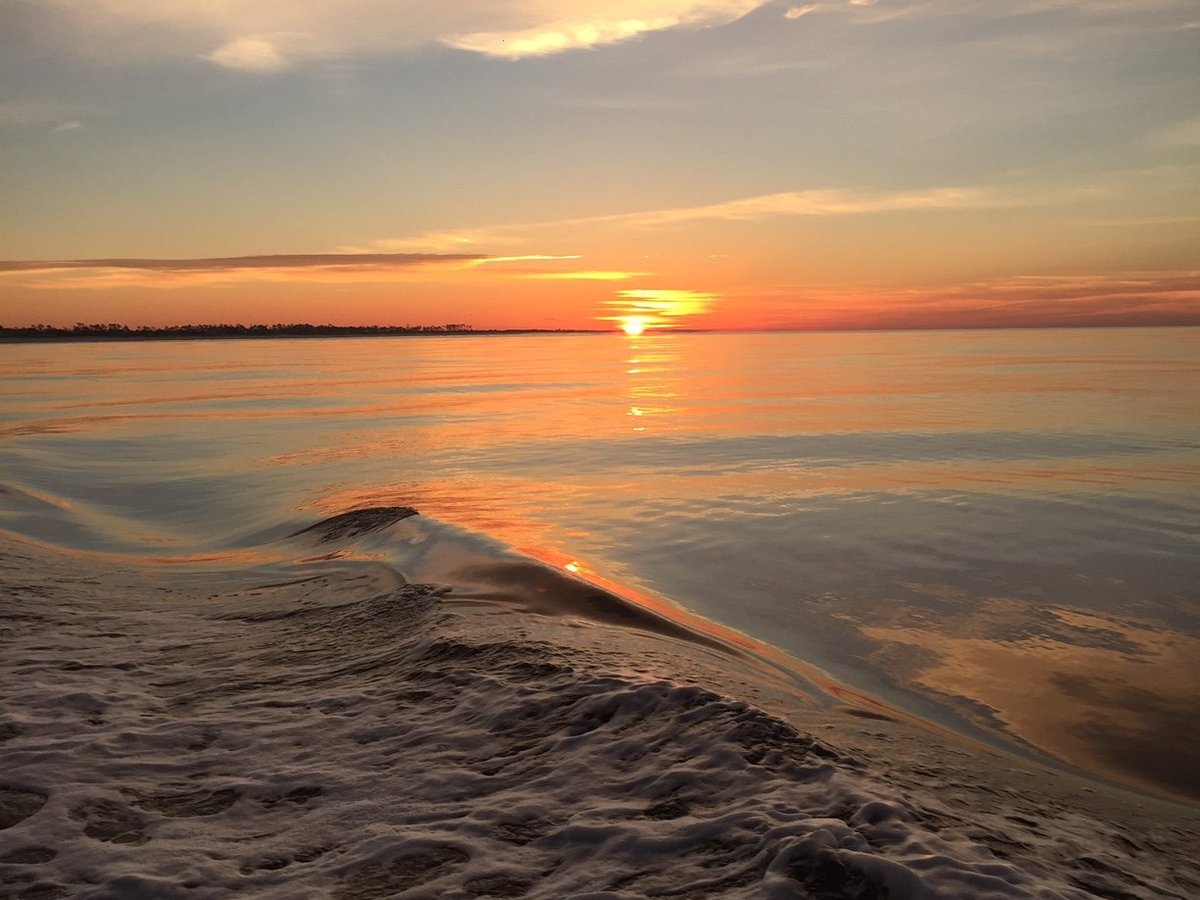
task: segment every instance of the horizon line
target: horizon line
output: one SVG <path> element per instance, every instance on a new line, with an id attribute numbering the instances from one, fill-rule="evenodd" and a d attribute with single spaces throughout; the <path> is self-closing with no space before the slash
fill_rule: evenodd
<path id="1" fill-rule="evenodd" d="M 203 340 L 344 337 L 471 336 L 530 334 L 614 334 L 635 339 L 656 334 L 868 333 L 873 332 L 1069 330 L 1152 328 L 1200 328 L 1200 320 L 1166 322 L 1088 322 L 1009 325 L 878 325 L 814 327 L 707 328 L 657 327 L 635 336 L 626 335 L 621 328 L 547 327 L 525 326 L 477 328 L 462 324 L 408 325 L 281 323 L 189 323 L 157 326 L 116 323 L 76 323 L 70 326 L 38 324 L 18 326 L 0 325 L 0 341 L 13 342 L 65 339 L 132 340 L 166 337 Z M 218 329 L 230 329 L 225 334 Z"/>

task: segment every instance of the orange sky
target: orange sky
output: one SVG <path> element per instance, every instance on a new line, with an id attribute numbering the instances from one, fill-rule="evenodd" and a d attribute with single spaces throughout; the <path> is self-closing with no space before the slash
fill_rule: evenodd
<path id="1" fill-rule="evenodd" d="M 631 321 L 647 328 L 865 328 L 1200 323 L 1200 23 L 1189 0 L 1016 0 L 1000 5 L 959 0 L 784 3 L 749 0 L 471 0 L 442 9 L 405 0 L 351 0 L 337 9 L 306 0 L 229 3 L 65 0 L 0 8 L 0 147 L 0 324 L 294 322 L 349 324 L 469 324 L 476 328 L 614 328 Z"/>

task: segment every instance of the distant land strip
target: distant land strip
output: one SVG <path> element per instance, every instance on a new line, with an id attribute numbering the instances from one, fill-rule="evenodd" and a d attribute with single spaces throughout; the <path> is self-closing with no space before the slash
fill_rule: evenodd
<path id="1" fill-rule="evenodd" d="M 427 335 L 464 335 L 566 333 L 595 333 L 590 329 L 492 329 L 476 330 L 464 323 L 391 326 L 369 325 L 342 326 L 327 324 L 316 325 L 307 323 L 242 325 L 238 324 L 193 324 L 161 327 L 145 326 L 132 327 L 117 323 L 97 324 L 79 324 L 69 327 L 38 325 L 19 327 L 0 326 L 0 342 L 119 340 L 123 341 L 158 340 L 323 337 Z"/>

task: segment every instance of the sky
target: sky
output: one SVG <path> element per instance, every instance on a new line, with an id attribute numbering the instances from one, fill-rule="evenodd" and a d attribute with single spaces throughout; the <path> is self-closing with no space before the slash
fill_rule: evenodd
<path id="1" fill-rule="evenodd" d="M 0 0 L 0 325 L 244 323 L 468 324 L 475 328 L 918 328 L 1200 323 L 1200 3 L 1183 0 L 454 0 Z"/>

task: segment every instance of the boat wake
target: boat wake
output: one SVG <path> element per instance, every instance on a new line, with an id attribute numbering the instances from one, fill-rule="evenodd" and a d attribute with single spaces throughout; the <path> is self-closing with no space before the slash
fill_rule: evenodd
<path id="1" fill-rule="evenodd" d="M 806 898 L 861 900 L 932 897 L 1189 897 L 1200 891 L 1200 875 L 1187 853 L 1196 835 L 1174 823 L 1133 833 L 1102 815 L 1079 811 L 1031 775 L 1023 788 L 988 787 L 963 748 L 930 759 L 931 744 L 904 735 L 899 724 L 819 715 L 831 727 L 819 738 L 735 695 L 745 677 L 715 639 L 621 610 L 620 601 L 554 572 L 530 583 L 536 563 L 516 561 L 491 586 L 418 582 L 380 559 L 380 546 L 412 536 L 412 509 L 356 510 L 301 529 L 276 545 L 295 560 L 287 577 L 264 580 L 259 569 L 206 581 L 194 573 L 182 579 L 6 540 L 0 571 L 6 603 L 0 623 L 0 896 L 51 898 L 336 898 Z M 516 611 L 495 601 L 505 591 L 527 599 Z M 873 740 L 876 751 L 860 751 L 847 734 Z M 408 549 L 414 572 L 430 563 Z"/>

